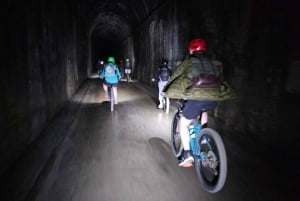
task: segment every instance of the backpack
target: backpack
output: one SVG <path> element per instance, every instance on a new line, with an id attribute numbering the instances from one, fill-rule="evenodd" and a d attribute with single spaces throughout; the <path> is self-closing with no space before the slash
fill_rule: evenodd
<path id="1" fill-rule="evenodd" d="M 218 69 L 212 63 L 209 59 L 204 57 L 204 58 L 191 57 L 192 67 L 192 78 L 193 86 L 197 88 L 218 88 L 221 84 L 220 73 Z"/>
<path id="2" fill-rule="evenodd" d="M 105 77 L 112 77 L 116 76 L 116 68 L 114 64 L 110 63 L 109 63 L 105 65 L 104 69 L 105 73 Z"/>
<path id="3" fill-rule="evenodd" d="M 128 62 L 125 62 L 125 68 L 127 69 L 131 69 L 131 67 L 130 62 L 126 61 Z"/>
<path id="4" fill-rule="evenodd" d="M 160 67 L 159 79 L 162 81 L 168 81 L 169 78 L 171 73 L 170 74 L 170 69 L 169 69 L 166 67 L 162 67 L 161 69 Z"/>

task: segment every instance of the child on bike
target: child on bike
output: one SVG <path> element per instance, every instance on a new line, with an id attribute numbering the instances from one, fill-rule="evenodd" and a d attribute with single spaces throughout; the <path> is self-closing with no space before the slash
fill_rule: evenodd
<path id="1" fill-rule="evenodd" d="M 169 81 L 164 89 L 164 93 L 170 98 L 178 98 L 186 100 L 182 111 L 182 115 L 179 122 L 180 126 L 180 134 L 181 140 L 184 150 L 179 166 L 184 167 L 190 167 L 193 165 L 194 159 L 190 150 L 190 140 L 189 127 L 193 120 L 202 115 L 201 120 L 202 129 L 203 128 L 207 127 L 208 116 L 206 111 L 215 109 L 218 103 L 218 101 L 225 100 L 232 97 L 232 90 L 222 91 L 224 87 L 218 81 L 221 76 L 217 69 L 205 55 L 206 47 L 206 41 L 200 38 L 195 38 L 189 44 L 189 51 L 190 55 L 177 67 L 175 69 Z M 212 77 L 215 83 L 207 81 L 210 78 L 204 76 L 206 72 L 214 75 Z M 225 89 L 231 89 L 229 86 Z"/>
<path id="2" fill-rule="evenodd" d="M 103 86 L 103 88 L 105 92 L 105 99 L 109 99 L 108 92 L 108 85 L 110 85 L 112 86 L 115 99 L 115 104 L 118 104 L 117 99 L 117 88 L 120 77 L 121 79 L 121 74 L 118 67 L 115 63 L 115 61 L 114 57 L 110 56 L 109 58 L 108 56 L 107 62 L 104 66 L 103 70 L 100 72 L 99 77 L 100 79 L 104 79 Z"/>

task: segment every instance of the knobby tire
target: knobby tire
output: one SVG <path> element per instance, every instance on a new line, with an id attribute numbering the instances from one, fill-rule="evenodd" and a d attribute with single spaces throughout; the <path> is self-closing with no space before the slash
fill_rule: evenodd
<path id="1" fill-rule="evenodd" d="M 198 145 L 197 154 L 201 152 L 204 153 L 209 152 L 208 156 L 216 156 L 211 158 L 216 158 L 217 162 L 212 164 L 218 164 L 216 168 L 212 168 L 207 164 L 199 158 L 195 158 L 195 168 L 197 175 L 199 181 L 205 190 L 211 193 L 215 193 L 220 191 L 223 187 L 225 183 L 227 175 L 227 158 L 224 144 L 219 134 L 214 130 L 210 128 L 204 128 L 199 133 L 197 141 L 201 147 L 200 151 Z M 205 144 L 200 144 L 202 141 L 204 136 L 208 136 L 208 143 L 214 147 L 213 152 L 209 151 L 208 152 L 209 148 L 205 149 Z M 213 173 L 213 169 L 217 172 L 217 176 L 215 172 L 209 176 L 207 176 L 208 172 Z M 210 161 L 214 161 L 212 160 L 210 159 Z"/>
<path id="2" fill-rule="evenodd" d="M 179 131 L 178 125 L 179 123 L 180 117 L 180 113 L 181 112 L 177 111 L 174 116 L 172 122 L 171 139 L 171 143 L 172 151 L 175 157 L 180 157 L 183 151 L 183 146 L 181 142 Z M 179 139 L 179 144 L 178 142 Z"/>
<path id="3" fill-rule="evenodd" d="M 113 87 L 111 85 L 110 88 L 110 106 L 111 112 L 114 111 L 114 106 L 115 100 L 113 91 Z"/>

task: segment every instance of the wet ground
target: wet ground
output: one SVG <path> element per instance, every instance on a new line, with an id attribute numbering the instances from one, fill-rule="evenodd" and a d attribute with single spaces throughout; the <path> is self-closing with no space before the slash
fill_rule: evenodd
<path id="1" fill-rule="evenodd" d="M 104 98 L 103 90 L 98 79 L 90 78 L 64 110 L 56 116 L 40 137 L 20 159 L 6 176 L 1 181 L 1 201 L 7 201 L 127 201 L 225 201 L 293 201 L 300 200 L 299 170 L 296 166 L 296 160 L 299 154 L 285 148 L 276 149 L 253 141 L 249 138 L 237 134 L 221 133 L 226 147 L 228 159 L 228 176 L 224 187 L 220 192 L 213 194 L 207 192 L 199 185 L 193 168 L 179 168 L 177 159 L 172 155 L 170 144 L 170 131 L 172 119 L 175 109 L 173 101 L 169 114 L 164 113 L 156 108 L 156 98 L 155 89 L 137 82 L 121 82 L 119 88 L 119 102 L 114 113 L 110 111 L 109 104 Z M 275 156 L 274 151 L 280 151 Z"/>

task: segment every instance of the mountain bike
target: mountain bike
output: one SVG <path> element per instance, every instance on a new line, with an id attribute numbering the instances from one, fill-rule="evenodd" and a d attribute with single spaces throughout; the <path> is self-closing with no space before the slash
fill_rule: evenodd
<path id="1" fill-rule="evenodd" d="M 189 129 L 190 133 L 190 148 L 195 161 L 194 164 L 198 180 L 202 186 L 205 190 L 211 193 L 215 193 L 219 191 L 223 188 L 227 175 L 227 158 L 224 144 L 220 136 L 216 131 L 211 128 L 205 128 L 201 129 L 201 125 L 200 123 L 201 117 L 194 120 Z M 175 157 L 180 158 L 183 152 L 183 147 L 181 141 L 179 130 L 179 120 L 182 114 L 182 108 L 185 103 L 178 101 L 177 104 L 178 105 L 177 110 L 173 118 L 171 132 L 171 143 L 172 151 Z"/>
<path id="2" fill-rule="evenodd" d="M 110 101 L 110 108 L 111 112 L 114 111 L 115 99 L 113 91 L 113 87 L 112 84 L 108 84 L 108 93 Z"/>

